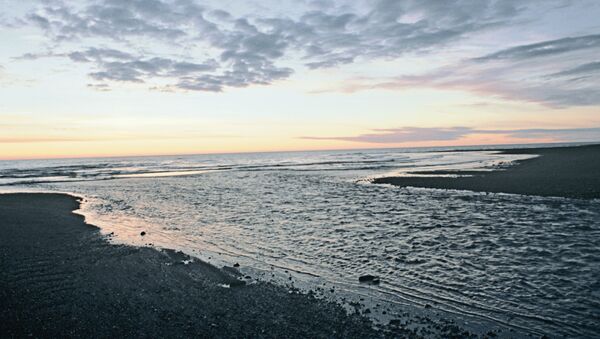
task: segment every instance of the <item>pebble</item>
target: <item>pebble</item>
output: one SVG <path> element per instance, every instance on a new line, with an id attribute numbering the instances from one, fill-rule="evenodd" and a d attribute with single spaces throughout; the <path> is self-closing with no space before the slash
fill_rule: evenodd
<path id="1" fill-rule="evenodd" d="M 364 275 L 359 277 L 359 282 L 369 283 L 374 284 L 379 284 L 380 282 L 380 278 L 376 276 L 370 275 Z"/>

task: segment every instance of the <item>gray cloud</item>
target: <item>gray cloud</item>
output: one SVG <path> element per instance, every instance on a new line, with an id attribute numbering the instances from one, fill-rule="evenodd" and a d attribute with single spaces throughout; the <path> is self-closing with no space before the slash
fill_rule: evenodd
<path id="1" fill-rule="evenodd" d="M 342 137 L 302 137 L 302 139 L 319 140 L 338 140 L 359 142 L 380 143 L 378 144 L 429 141 L 435 141 L 456 140 L 471 133 L 473 130 L 467 127 L 433 128 L 403 127 L 405 128 L 387 129 L 374 129 L 374 133 L 364 134 L 356 136 Z"/>
<path id="2" fill-rule="evenodd" d="M 518 46 L 503 50 L 481 57 L 474 59 L 480 61 L 500 60 L 511 59 L 527 59 L 562 54 L 572 52 L 579 50 L 595 48 L 600 47 L 600 34 L 596 35 L 590 35 L 575 37 L 570 37 L 554 40 L 546 41 L 538 43 Z"/>
<path id="3" fill-rule="evenodd" d="M 273 81 L 289 76 L 292 72 L 290 68 L 275 66 L 274 60 L 282 56 L 286 43 L 277 36 L 261 32 L 244 19 L 234 19 L 225 11 L 212 11 L 208 14 L 234 24 L 234 30 L 221 28 L 206 19 L 207 10 L 190 0 L 162 1 L 156 0 L 144 1 L 140 0 L 128 1 L 106 0 L 90 3 L 81 10 L 75 10 L 75 6 L 55 5 L 46 6 L 39 11 L 28 16 L 29 21 L 45 31 L 57 42 L 96 38 L 102 38 L 120 43 L 131 44 L 139 39 L 157 39 L 166 45 L 193 46 L 198 39 L 204 39 L 220 52 L 218 62 L 210 57 L 200 62 L 188 60 L 173 60 L 148 51 L 142 56 L 134 55 L 113 49 L 109 50 L 96 48 L 68 53 L 54 53 L 48 56 L 67 56 L 74 62 L 93 62 L 97 71 L 90 73 L 91 78 L 98 81 L 124 81 L 140 83 L 156 77 L 172 78 L 173 82 L 169 87 L 174 89 L 220 91 L 225 87 L 242 87 L 254 84 L 269 84 Z M 23 55 L 22 59 L 35 59 L 41 55 Z"/>
<path id="4" fill-rule="evenodd" d="M 600 71 L 600 61 L 598 62 L 592 62 L 580 65 L 576 67 L 559 72 L 549 75 L 552 76 L 588 76 L 592 74 Z"/>
<path id="5" fill-rule="evenodd" d="M 92 79 L 98 81 L 114 81 L 142 83 L 147 79 L 158 78 L 188 78 L 198 74 L 215 70 L 218 67 L 217 62 L 211 59 L 207 60 L 203 63 L 194 63 L 186 61 L 181 61 L 168 58 L 158 57 L 144 58 L 144 57 L 114 49 L 106 48 L 90 48 L 86 50 L 64 53 L 51 53 L 29 54 L 24 55 L 18 58 L 29 60 L 33 60 L 48 57 L 68 57 L 72 62 L 83 63 L 92 63 L 95 70 L 88 74 Z M 108 90 L 109 86 L 104 83 L 100 84 L 90 84 L 88 87 L 100 90 Z M 213 89 L 220 90 L 220 87 Z"/>
<path id="6" fill-rule="evenodd" d="M 147 36 L 165 39 L 176 39 L 187 35 L 183 30 L 170 26 L 171 22 L 185 18 L 184 11 L 188 10 L 192 11 L 201 10 L 189 4 L 184 6 L 179 5 L 180 1 L 169 3 L 156 0 L 137 0 L 125 1 L 106 0 L 98 2 L 91 2 L 81 11 L 75 10 L 76 6 L 59 2 L 51 3 L 38 12 L 29 14 L 26 19 L 43 29 L 56 40 L 70 40 L 83 37 L 105 37 L 113 39 L 120 39 L 130 36 Z"/>
<path id="7" fill-rule="evenodd" d="M 270 24 L 275 31 L 281 31 L 290 37 L 291 44 L 304 53 L 304 58 L 310 60 L 305 64 L 310 68 L 320 68 L 352 63 L 358 58 L 370 59 L 375 58 L 394 58 L 409 52 L 438 48 L 475 32 L 509 22 L 514 14 L 520 9 L 515 2 L 507 1 L 500 5 L 495 1 L 399 1 L 381 0 L 372 2 L 371 8 L 364 14 L 347 13 L 337 14 L 329 14 L 321 11 L 307 12 L 298 21 L 279 19 L 264 19 L 263 23 Z"/>
<path id="8" fill-rule="evenodd" d="M 42 30 L 57 43 L 78 41 L 91 42 L 100 39 L 128 46 L 135 45 L 148 49 L 158 44 L 186 49 L 206 45 L 216 64 L 203 70 L 201 66 L 213 62 L 190 60 L 168 61 L 157 52 L 145 51 L 142 58 L 107 55 L 92 57 L 76 52 L 69 53 L 68 57 L 75 62 L 93 62 L 97 71 L 90 74 L 93 79 L 103 81 L 123 81 L 142 82 L 154 77 L 171 77 L 174 89 L 219 91 L 228 87 L 242 87 L 255 84 L 266 84 L 289 77 L 294 71 L 291 66 L 280 66 L 276 63 L 288 61 L 290 57 L 298 57 L 310 69 L 323 68 L 352 63 L 359 59 L 396 58 L 408 52 L 434 50 L 476 32 L 509 23 L 525 6 L 515 0 L 396 1 L 384 0 L 362 3 L 361 11 L 329 1 L 318 1 L 306 7 L 306 11 L 293 18 L 263 15 L 236 17 L 223 9 L 206 7 L 191 0 L 99 0 L 82 3 L 65 2 L 50 2 L 28 15 L 25 19 Z M 183 61 L 194 70 L 182 65 Z M 106 61 L 108 57 L 119 60 Z"/>
<path id="9" fill-rule="evenodd" d="M 128 60 L 135 58 L 131 54 L 121 51 L 113 49 L 105 48 L 90 48 L 84 51 L 78 51 L 72 52 L 66 55 L 71 59 L 76 62 L 80 62 L 101 61 L 105 59 Z"/>
<path id="10" fill-rule="evenodd" d="M 315 137 L 305 136 L 300 139 L 317 140 L 334 140 L 360 142 L 379 144 L 398 144 L 410 142 L 453 141 L 475 134 L 480 135 L 506 135 L 513 138 L 528 139 L 536 139 L 551 138 L 556 141 L 600 141 L 600 127 L 586 128 L 556 129 L 520 129 L 512 130 L 490 129 L 476 129 L 468 127 L 430 128 L 404 127 L 403 128 L 387 129 L 376 129 L 371 133 L 354 136 L 340 137 Z"/>
<path id="11" fill-rule="evenodd" d="M 102 83 L 98 83 L 100 84 L 87 84 L 87 87 L 91 88 L 97 91 L 110 91 L 110 88 L 108 84 Z"/>
<path id="12" fill-rule="evenodd" d="M 58 47 L 46 53 L 22 55 L 21 60 L 34 60 L 40 57 L 64 57 L 74 62 L 90 64 L 89 76 L 96 83 L 89 87 L 105 91 L 112 82 L 148 83 L 151 89 L 219 92 L 225 89 L 268 84 L 291 77 L 298 63 L 309 69 L 328 68 L 373 59 L 396 59 L 408 53 L 436 52 L 478 32 L 511 24 L 529 8 L 548 7 L 569 3 L 565 0 L 544 1 L 492 0 L 455 0 L 449 1 L 427 0 L 379 0 L 359 3 L 324 0 L 299 2 L 300 11 L 286 16 L 276 16 L 267 11 L 250 15 L 233 14 L 222 8 L 211 8 L 208 3 L 191 0 L 91 0 L 84 2 L 46 2 L 23 19 L 44 31 Z M 356 81 L 344 86 L 350 90 L 374 88 L 401 89 L 412 87 L 429 87 L 465 90 L 504 98 L 536 102 L 557 107 L 600 104 L 597 77 L 590 76 L 599 68 L 597 61 L 573 66 L 574 60 L 587 60 L 583 53 L 592 53 L 600 48 L 600 34 L 561 38 L 508 48 L 425 74 Z M 563 58 L 548 65 L 529 61 L 543 57 Z M 94 46 L 86 50 L 63 48 L 71 44 Z M 183 56 L 165 55 L 170 50 L 183 51 Z"/>
<path id="13" fill-rule="evenodd" d="M 558 141 L 600 141 L 600 127 L 594 127 L 592 128 L 583 128 L 561 129 L 524 129 L 520 130 L 506 131 L 511 136 L 519 138 L 529 138 L 534 139 L 548 137 L 554 138 Z"/>
<path id="14" fill-rule="evenodd" d="M 73 52 L 68 55 L 73 61 L 82 62 L 94 62 L 96 66 L 99 70 L 89 74 L 94 79 L 100 81 L 108 80 L 132 82 L 144 82 L 144 79 L 160 77 L 170 78 L 190 76 L 194 74 L 216 69 L 216 62 L 209 60 L 204 63 L 194 63 L 158 57 L 148 58 L 138 57 L 118 51 L 112 50 L 105 50 L 91 49 L 84 52 Z"/>
<path id="15" fill-rule="evenodd" d="M 552 107 L 589 106 L 600 104 L 600 80 L 596 75 L 600 68 L 600 62 L 592 62 L 569 67 L 572 63 L 595 58 L 595 53 L 600 53 L 600 35 L 582 36 L 548 41 L 520 46 L 505 50 L 479 58 L 466 60 L 422 74 L 412 75 L 402 75 L 394 77 L 374 79 L 359 79 L 347 82 L 342 86 L 342 90 L 349 92 L 371 89 L 399 90 L 422 87 L 461 90 L 505 99 L 532 102 Z M 540 62 L 536 59 L 543 56 L 553 56 L 552 62 Z"/>

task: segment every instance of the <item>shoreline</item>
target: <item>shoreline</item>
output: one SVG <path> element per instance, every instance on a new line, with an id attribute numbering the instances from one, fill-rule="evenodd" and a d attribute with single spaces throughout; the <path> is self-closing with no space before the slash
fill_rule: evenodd
<path id="1" fill-rule="evenodd" d="M 376 178 L 372 182 L 376 184 L 390 184 L 395 186 L 406 187 L 465 190 L 480 192 L 500 193 L 585 199 L 600 199 L 600 145 L 594 145 L 536 148 L 509 149 L 499 150 L 504 154 L 529 154 L 538 156 L 533 158 L 519 161 L 507 168 L 495 169 L 491 171 L 423 171 L 415 172 L 416 176 L 405 177 L 395 176 Z M 446 175 L 452 174 L 460 177 L 437 177 L 434 175 Z"/>
<path id="2" fill-rule="evenodd" d="M 42 193 L 8 193 L 0 195 L 0 270 L 0 298 L 3 302 L 0 308 L 0 333 L 9 337 L 86 336 L 96 337 L 119 336 L 137 336 L 186 337 L 194 336 L 223 337 L 401 337 L 418 338 L 428 334 L 436 336 L 471 335 L 451 321 L 438 321 L 419 319 L 412 321 L 393 320 L 387 325 L 375 325 L 359 307 L 349 314 L 340 304 L 316 297 L 312 291 L 304 293 L 294 287 L 282 286 L 240 277 L 234 268 L 221 269 L 177 251 L 110 244 L 97 227 L 84 222 L 84 216 L 72 212 L 80 207 L 81 198 L 64 194 Z"/>

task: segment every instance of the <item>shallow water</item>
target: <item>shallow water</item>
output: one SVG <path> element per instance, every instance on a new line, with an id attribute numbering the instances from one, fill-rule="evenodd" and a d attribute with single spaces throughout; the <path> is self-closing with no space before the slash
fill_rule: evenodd
<path id="1" fill-rule="evenodd" d="M 535 332 L 574 337 L 592 337 L 600 332 L 600 201 L 393 187 L 369 184 L 367 178 L 422 169 L 480 168 L 522 158 L 488 152 L 441 152 L 432 149 L 408 150 L 390 150 L 278 153 L 227 155 L 0 162 L 0 180 L 11 190 L 31 189 L 73 192 L 87 197 L 83 212 L 89 221 L 102 227 L 105 233 L 116 232 L 115 241 L 181 249 L 204 258 L 231 264 L 235 262 L 261 270 L 277 269 L 300 272 L 294 276 L 310 285 L 325 281 L 346 292 L 399 304 L 432 305 L 434 309 L 477 318 Z M 359 285 L 357 279 L 362 273 L 381 276 L 380 286 Z M 142 229 L 148 233 L 144 238 L 138 236 Z"/>

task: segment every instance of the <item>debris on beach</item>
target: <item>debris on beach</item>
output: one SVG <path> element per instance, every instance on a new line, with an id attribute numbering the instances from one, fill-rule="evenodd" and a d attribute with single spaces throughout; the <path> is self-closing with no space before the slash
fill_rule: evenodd
<path id="1" fill-rule="evenodd" d="M 379 284 L 380 282 L 380 278 L 376 276 L 370 275 L 363 275 L 359 277 L 359 282 L 364 283 L 375 284 Z"/>

